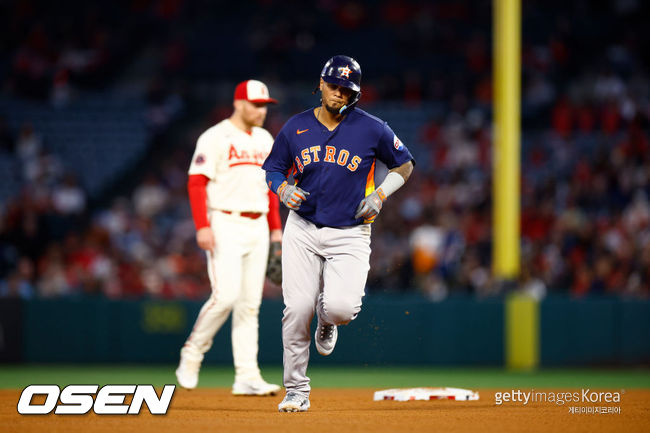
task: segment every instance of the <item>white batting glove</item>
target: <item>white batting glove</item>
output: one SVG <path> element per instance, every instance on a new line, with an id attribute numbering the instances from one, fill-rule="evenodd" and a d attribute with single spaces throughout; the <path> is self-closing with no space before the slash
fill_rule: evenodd
<path id="1" fill-rule="evenodd" d="M 359 204 L 356 211 L 355 219 L 363 217 L 366 220 L 373 220 L 379 213 L 382 207 L 383 202 L 386 197 L 381 189 L 378 189 L 363 199 Z"/>
<path id="2" fill-rule="evenodd" d="M 277 191 L 279 197 L 283 204 L 289 208 L 293 210 L 298 210 L 303 201 L 311 194 L 294 185 L 289 185 L 287 181 L 284 181 L 280 186 Z"/>

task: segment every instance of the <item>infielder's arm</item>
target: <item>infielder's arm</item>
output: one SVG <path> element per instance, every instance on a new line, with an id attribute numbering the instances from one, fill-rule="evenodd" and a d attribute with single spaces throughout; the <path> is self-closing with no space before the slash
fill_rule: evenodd
<path id="1" fill-rule="evenodd" d="M 201 174 L 194 174 L 189 176 L 188 183 L 188 192 L 193 219 L 197 231 L 196 236 L 197 243 L 199 247 L 205 250 L 213 250 L 216 244 L 213 233 L 208 220 L 207 211 L 207 193 L 206 188 L 210 178 Z"/>
<path id="2" fill-rule="evenodd" d="M 268 193 L 269 203 L 269 211 L 267 215 L 267 221 L 269 226 L 270 234 L 270 242 L 282 242 L 282 229 L 281 220 L 279 212 L 279 206 L 278 197 L 269 189 Z"/>

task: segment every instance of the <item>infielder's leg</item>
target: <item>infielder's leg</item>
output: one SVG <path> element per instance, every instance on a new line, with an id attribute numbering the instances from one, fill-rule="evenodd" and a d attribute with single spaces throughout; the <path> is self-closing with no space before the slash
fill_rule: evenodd
<path id="1" fill-rule="evenodd" d="M 343 229 L 322 228 L 321 236 L 322 242 L 321 247 L 326 260 L 323 269 L 323 291 L 322 302 L 318 305 L 320 318 L 326 323 L 337 325 L 346 324 L 355 318 L 360 310 L 369 268 L 370 246 L 370 227 L 362 225 Z"/>
<path id="2" fill-rule="evenodd" d="M 282 323 L 284 378 L 284 385 L 287 391 L 296 391 L 308 395 L 310 391 L 309 380 L 306 374 L 309 359 L 310 331 L 310 326 L 315 310 L 316 301 L 319 293 L 322 264 L 322 258 L 315 253 L 316 235 L 317 227 L 290 211 L 283 236 L 282 260 L 283 278 L 282 287 L 285 306 Z"/>
<path id="3" fill-rule="evenodd" d="M 261 376 L 257 361 L 258 351 L 258 318 L 262 295 L 269 249 L 269 239 L 268 226 L 264 217 L 258 220 L 253 220 L 247 230 L 247 242 L 251 248 L 244 256 L 242 262 L 242 288 L 240 297 L 235 303 L 233 310 L 232 323 L 232 344 L 235 372 L 235 382 L 260 380 Z"/>
<path id="4" fill-rule="evenodd" d="M 236 300 L 240 297 L 241 285 L 242 254 L 230 240 L 228 236 L 219 235 L 225 231 L 223 227 L 214 230 L 217 243 L 216 251 L 207 253 L 208 261 L 208 273 L 213 293 L 203 306 L 198 316 L 193 329 L 182 350 L 181 355 L 193 361 L 201 362 L 205 353 L 211 348 L 214 337 L 225 321 L 230 313 Z"/>

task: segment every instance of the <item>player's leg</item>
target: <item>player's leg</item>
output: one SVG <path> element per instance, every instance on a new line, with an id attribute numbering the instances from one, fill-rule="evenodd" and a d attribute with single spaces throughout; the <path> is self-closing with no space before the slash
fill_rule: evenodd
<path id="1" fill-rule="evenodd" d="M 369 268 L 370 246 L 370 227 L 365 225 L 344 229 L 323 229 L 323 251 L 326 258 L 323 270 L 323 292 L 319 295 L 318 310 L 318 327 L 316 331 L 316 346 L 320 354 L 328 355 L 332 352 L 336 343 L 337 335 L 336 326 L 346 324 L 355 318 L 360 310 Z"/>
<path id="2" fill-rule="evenodd" d="M 240 395 L 269 395 L 280 391 L 280 386 L 263 381 L 257 362 L 258 352 L 258 318 L 262 295 L 269 248 L 269 238 L 268 225 L 265 218 L 260 218 L 256 220 L 245 220 L 243 229 L 242 238 L 246 241 L 247 251 L 242 260 L 242 290 L 240 296 L 234 305 L 232 316 L 232 343 L 235 372 L 235 381 L 233 387 L 233 394 Z"/>
<path id="3" fill-rule="evenodd" d="M 236 300 L 240 294 L 241 283 L 242 255 L 234 245 L 219 245 L 219 240 L 215 252 L 208 252 L 208 272 L 212 290 L 212 294 L 203 306 L 198 316 L 193 329 L 184 347 L 183 352 L 203 355 L 210 349 L 215 335 L 226 320 L 231 311 Z"/>
<path id="4" fill-rule="evenodd" d="M 177 377 L 181 386 L 188 388 L 194 388 L 198 380 L 198 372 L 205 353 L 211 348 L 214 337 L 226 320 L 232 309 L 233 305 L 240 294 L 241 282 L 242 252 L 236 240 L 228 233 L 227 222 L 221 221 L 213 225 L 216 241 L 216 248 L 212 251 L 207 253 L 208 274 L 212 291 L 211 296 L 202 307 L 196 320 L 193 328 L 181 351 L 181 362 L 177 371 Z M 219 220 L 216 214 L 213 218 Z"/>
<path id="5" fill-rule="evenodd" d="M 310 390 L 309 379 L 306 375 L 309 357 L 310 333 L 310 325 L 315 311 L 315 307 L 320 285 L 320 276 L 322 268 L 322 259 L 316 252 L 317 230 L 314 225 L 291 211 L 283 235 L 282 261 L 283 275 L 282 289 L 285 306 L 282 323 L 284 378 L 284 385 L 288 393 L 298 393 L 308 397 Z"/>

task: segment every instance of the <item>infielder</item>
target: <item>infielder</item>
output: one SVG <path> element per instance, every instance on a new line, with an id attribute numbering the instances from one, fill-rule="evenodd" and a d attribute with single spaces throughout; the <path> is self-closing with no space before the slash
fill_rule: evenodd
<path id="1" fill-rule="evenodd" d="M 267 104 L 278 102 L 269 96 L 267 86 L 260 81 L 248 80 L 239 84 L 235 90 L 232 116 L 211 127 L 199 137 L 189 170 L 188 190 L 193 217 L 197 231 L 196 238 L 199 247 L 206 251 L 212 294 L 202 308 L 191 333 L 181 351 L 181 359 L 175 376 L 182 387 L 190 389 L 197 387 L 199 370 L 205 353 L 210 349 L 215 335 L 232 311 L 232 347 L 236 377 L 231 392 L 236 395 L 269 395 L 280 391 L 280 386 L 263 381 L 257 362 L 258 346 L 258 315 L 261 302 L 269 247 L 269 232 L 273 241 L 281 241 L 282 235 L 278 199 L 267 189 L 264 172 L 261 167 L 271 148 L 274 138 L 262 127 L 267 113 Z"/>
<path id="2" fill-rule="evenodd" d="M 371 223 L 380 211 L 386 198 L 403 185 L 412 172 L 414 161 L 411 154 L 385 122 L 355 107 L 360 97 L 361 68 L 351 57 L 338 55 L 329 59 L 322 70 L 318 88 L 321 92 L 321 105 L 292 117 L 277 136 L 270 154 L 263 165 L 268 185 L 291 211 L 285 226 L 282 254 L 284 313 L 282 325 L 285 398 L 279 405 L 279 412 L 306 411 L 309 407 L 310 384 L 306 373 L 309 359 L 310 325 L 315 311 L 319 317 L 314 341 L 320 354 L 328 355 L 333 351 L 337 338 L 337 327 L 353 320 L 360 311 L 369 267 Z M 376 159 L 386 164 L 390 171 L 379 187 L 375 188 L 374 177 Z M 287 182 L 287 173 L 292 173 L 296 182 L 292 185 Z"/>

